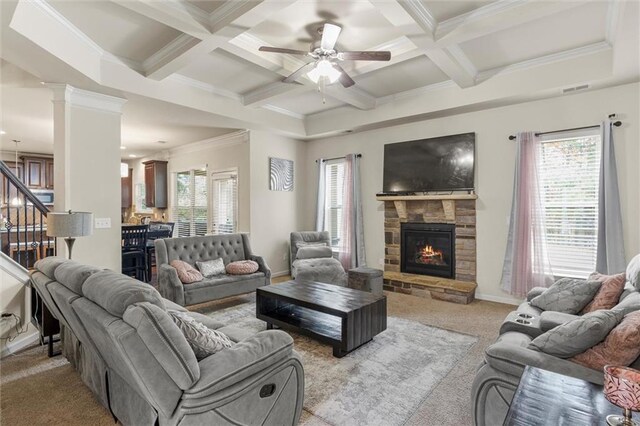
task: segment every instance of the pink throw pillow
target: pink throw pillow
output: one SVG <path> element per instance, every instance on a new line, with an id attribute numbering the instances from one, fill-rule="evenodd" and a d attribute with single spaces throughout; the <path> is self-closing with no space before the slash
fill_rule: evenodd
<path id="1" fill-rule="evenodd" d="M 255 273 L 258 270 L 259 266 L 255 261 L 249 260 L 245 260 L 241 261 L 237 261 L 229 263 L 226 267 L 226 273 L 234 275 L 242 275 Z"/>
<path id="2" fill-rule="evenodd" d="M 189 284 L 201 281 L 203 280 L 203 275 L 196 269 L 188 263 L 180 260 L 174 260 L 170 262 L 170 266 L 174 267 L 177 271 L 178 277 L 183 284 Z"/>
<path id="3" fill-rule="evenodd" d="M 614 275 L 605 275 L 597 273 L 592 273 L 588 279 L 593 280 L 601 281 L 602 285 L 590 303 L 582 310 L 581 315 L 599 310 L 606 310 L 611 309 L 618 304 L 620 296 L 624 290 L 626 278 L 625 273 L 622 273 Z"/>
<path id="4" fill-rule="evenodd" d="M 611 331 L 604 341 L 582 353 L 570 358 L 570 360 L 586 367 L 602 371 L 605 365 L 628 366 L 632 364 L 640 355 L 640 311 L 636 311 L 626 315 L 622 321 Z"/>

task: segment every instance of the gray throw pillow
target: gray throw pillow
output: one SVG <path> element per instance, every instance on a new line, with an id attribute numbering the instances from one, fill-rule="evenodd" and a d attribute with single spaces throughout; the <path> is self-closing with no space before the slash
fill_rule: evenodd
<path id="1" fill-rule="evenodd" d="M 590 281 L 580 279 L 568 278 L 561 278 L 540 295 L 532 299 L 530 303 L 533 306 L 546 311 L 553 311 L 571 314 L 578 314 L 594 297 L 602 283 L 594 280 Z"/>
<path id="2" fill-rule="evenodd" d="M 296 256 L 297 259 L 327 258 L 332 258 L 333 254 L 330 246 L 306 246 L 298 249 Z"/>
<path id="3" fill-rule="evenodd" d="M 638 254 L 630 261 L 626 269 L 626 278 L 629 283 L 638 290 L 640 290 L 640 254 Z"/>
<path id="4" fill-rule="evenodd" d="M 200 322 L 197 321 L 186 313 L 177 311 L 167 311 L 174 322 L 183 334 L 193 351 L 198 361 L 203 359 L 224 349 L 232 347 L 233 343 L 224 333 L 219 331 L 210 329 Z"/>
<path id="5" fill-rule="evenodd" d="M 567 323 L 558 326 L 537 337 L 529 344 L 529 348 L 554 356 L 561 358 L 569 358 L 581 353 L 603 341 L 609 333 L 621 320 L 623 316 L 621 313 L 610 310 L 598 310 L 584 315 Z"/>
<path id="6" fill-rule="evenodd" d="M 329 245 L 325 242 L 296 242 L 296 248 L 301 249 L 299 248 L 306 247 L 318 247 L 327 246 Z"/>
<path id="7" fill-rule="evenodd" d="M 220 259 L 211 260 L 203 262 L 196 262 L 197 267 L 204 277 L 209 278 L 218 275 L 225 274 L 226 270 L 223 259 L 219 258 Z"/>

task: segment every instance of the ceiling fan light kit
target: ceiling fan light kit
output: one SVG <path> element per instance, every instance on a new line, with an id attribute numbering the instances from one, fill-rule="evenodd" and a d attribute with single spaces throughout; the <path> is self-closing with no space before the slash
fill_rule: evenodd
<path id="1" fill-rule="evenodd" d="M 286 83 L 293 83 L 305 73 L 309 79 L 318 85 L 318 89 L 323 93 L 323 104 L 324 102 L 324 87 L 328 80 L 329 85 L 338 81 L 346 88 L 350 87 L 356 83 L 337 62 L 340 61 L 350 60 L 367 61 L 389 61 L 391 57 L 390 51 L 351 51 L 339 52 L 334 48 L 341 31 L 341 27 L 330 23 L 326 23 L 317 30 L 321 38 L 312 43 L 309 52 L 297 50 L 264 46 L 260 47 L 259 51 L 306 56 L 313 58 L 316 62 L 308 62 L 282 81 Z"/>

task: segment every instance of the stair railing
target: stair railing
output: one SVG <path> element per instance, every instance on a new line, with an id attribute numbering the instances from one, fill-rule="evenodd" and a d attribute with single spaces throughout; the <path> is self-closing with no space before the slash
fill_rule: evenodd
<path id="1" fill-rule="evenodd" d="M 56 255 L 56 248 L 55 239 L 46 235 L 46 216 L 49 210 L 13 172 L 4 161 L 0 161 L 0 172 L 3 177 L 0 204 L 0 235 L 1 251 L 27 269 L 31 269 L 37 260 L 52 255 Z"/>

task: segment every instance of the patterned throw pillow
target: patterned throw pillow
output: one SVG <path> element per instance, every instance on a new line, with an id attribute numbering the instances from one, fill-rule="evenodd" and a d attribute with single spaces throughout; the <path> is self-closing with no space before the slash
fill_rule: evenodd
<path id="1" fill-rule="evenodd" d="M 234 275 L 243 275 L 255 273 L 259 268 L 259 266 L 257 262 L 250 260 L 245 260 L 239 261 L 229 263 L 226 268 L 226 273 Z"/>
<path id="2" fill-rule="evenodd" d="M 204 277 L 209 278 L 218 275 L 225 274 L 225 267 L 223 259 L 219 258 L 218 259 L 206 261 L 207 262 L 195 262 L 198 268 Z"/>
<path id="3" fill-rule="evenodd" d="M 179 260 L 174 260 L 170 262 L 170 266 L 176 269 L 178 277 L 183 284 L 189 284 L 203 280 L 203 275 L 191 265 L 186 262 Z"/>
<path id="4" fill-rule="evenodd" d="M 569 358 L 581 353 L 604 340 L 609 333 L 618 323 L 622 317 L 621 313 L 611 310 L 600 310 L 583 316 L 556 327 L 535 338 L 529 345 L 530 349 L 537 350 L 544 353 L 561 358 Z"/>
<path id="5" fill-rule="evenodd" d="M 592 273 L 589 278 L 591 280 L 596 280 L 602 282 L 602 285 L 591 302 L 582 310 L 582 314 L 604 309 L 610 309 L 617 305 L 625 286 L 626 277 L 625 273 L 613 275 L 605 275 L 597 273 Z"/>
<path id="6" fill-rule="evenodd" d="M 203 324 L 197 321 L 185 313 L 177 311 L 167 311 L 174 322 L 183 334 L 193 351 L 198 361 L 203 359 L 224 349 L 232 347 L 233 343 L 225 334 L 219 331 L 210 329 Z"/>
<path id="7" fill-rule="evenodd" d="M 585 280 L 569 278 L 561 278 L 541 294 L 531 300 L 530 304 L 545 311 L 554 311 L 572 314 L 577 314 L 591 301 L 602 284 L 601 282 L 593 280 L 589 281 Z"/>
<path id="8" fill-rule="evenodd" d="M 602 371 L 605 365 L 628 366 L 632 364 L 640 355 L 640 310 L 626 315 L 620 324 L 615 327 L 609 334 L 604 341 L 571 358 L 571 360 L 586 367 Z"/>

